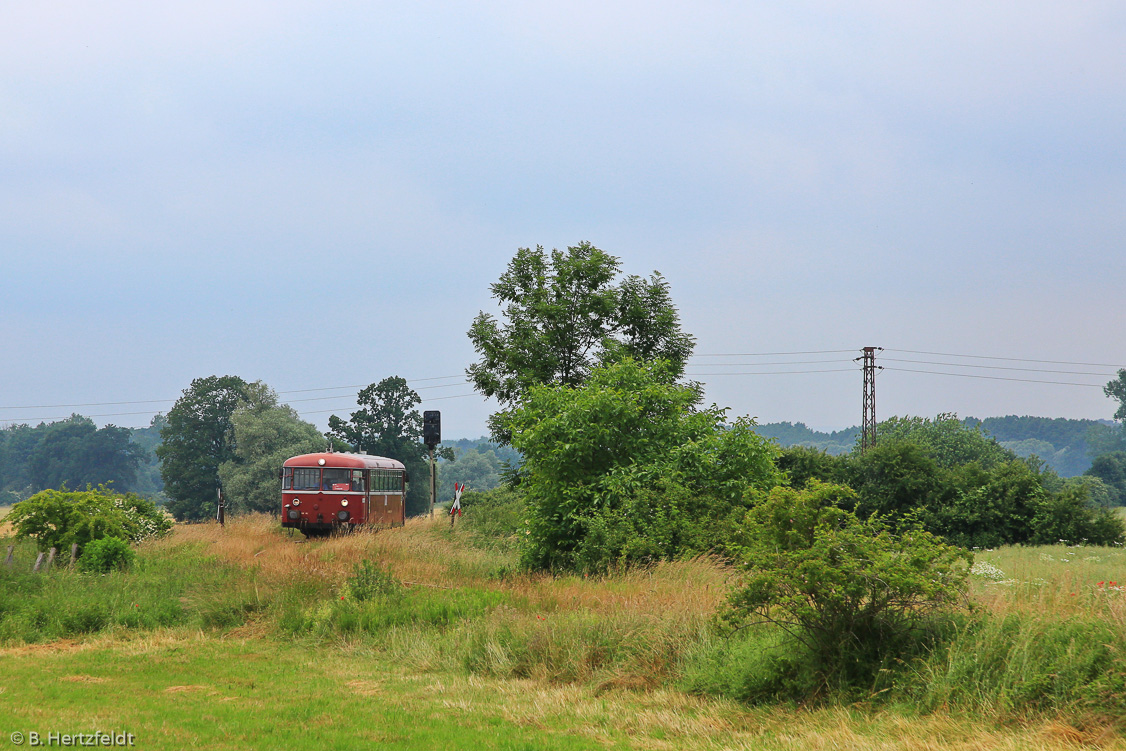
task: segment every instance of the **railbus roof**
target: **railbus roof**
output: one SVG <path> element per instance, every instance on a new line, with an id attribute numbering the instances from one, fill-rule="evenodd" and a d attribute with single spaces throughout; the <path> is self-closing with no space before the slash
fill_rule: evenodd
<path id="1" fill-rule="evenodd" d="M 399 461 L 389 458 L 349 452 L 322 452 L 295 456 L 288 459 L 283 463 L 283 467 L 331 467 L 357 469 L 372 469 L 405 470 L 405 465 Z"/>

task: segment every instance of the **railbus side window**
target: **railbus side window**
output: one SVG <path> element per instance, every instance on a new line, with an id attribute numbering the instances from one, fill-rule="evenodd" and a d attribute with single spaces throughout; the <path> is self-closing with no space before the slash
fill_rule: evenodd
<path id="1" fill-rule="evenodd" d="M 371 477 L 372 492 L 385 493 L 397 493 L 402 492 L 402 471 L 398 470 L 372 470 Z"/>
<path id="2" fill-rule="evenodd" d="M 283 479 L 282 486 L 283 490 L 288 490 L 293 488 L 293 468 L 289 467 L 285 467 L 283 470 Z"/>
<path id="3" fill-rule="evenodd" d="M 320 490 L 320 476 L 321 472 L 320 468 L 293 468 L 292 490 Z"/>

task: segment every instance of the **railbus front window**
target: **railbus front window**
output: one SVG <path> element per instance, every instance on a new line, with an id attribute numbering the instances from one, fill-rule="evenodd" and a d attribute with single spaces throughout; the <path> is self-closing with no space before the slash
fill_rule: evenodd
<path id="1" fill-rule="evenodd" d="M 364 474 L 363 470 L 352 470 L 351 487 L 351 492 L 365 492 Z"/>
<path id="2" fill-rule="evenodd" d="M 289 467 L 285 467 L 283 470 L 283 479 L 282 486 L 283 490 L 290 490 L 293 486 L 293 468 Z"/>
<path id="3" fill-rule="evenodd" d="M 322 490 L 346 491 L 350 490 L 351 485 L 350 478 L 351 473 L 350 469 L 332 468 L 323 469 Z"/>
<path id="4" fill-rule="evenodd" d="M 292 490 L 320 490 L 321 470 L 318 468 L 293 468 Z"/>

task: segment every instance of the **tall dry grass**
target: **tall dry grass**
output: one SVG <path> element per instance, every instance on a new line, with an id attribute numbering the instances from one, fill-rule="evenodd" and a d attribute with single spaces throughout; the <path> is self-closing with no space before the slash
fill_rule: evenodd
<path id="1" fill-rule="evenodd" d="M 271 515 L 255 514 L 232 518 L 224 528 L 215 523 L 176 526 L 170 536 L 145 544 L 152 550 L 188 545 L 197 546 L 201 553 L 257 572 L 264 581 L 289 582 L 295 575 L 316 577 L 341 583 L 361 561 L 372 560 L 384 566 L 408 586 L 455 587 L 469 586 L 505 591 L 539 611 L 578 611 L 604 615 L 627 612 L 662 617 L 710 617 L 728 593 L 734 573 L 716 558 L 702 557 L 693 560 L 659 563 L 652 567 L 606 577 L 553 576 L 537 574 L 515 573 L 515 555 L 469 545 L 443 518 L 415 517 L 403 527 L 375 530 L 358 530 L 349 534 L 305 541 L 300 535 L 283 530 Z"/>

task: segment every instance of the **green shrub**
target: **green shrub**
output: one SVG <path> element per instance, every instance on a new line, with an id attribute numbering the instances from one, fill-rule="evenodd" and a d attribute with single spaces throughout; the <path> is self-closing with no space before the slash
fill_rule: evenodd
<path id="1" fill-rule="evenodd" d="M 688 522 L 718 531 L 731 509 L 742 511 L 747 488 L 770 488 L 780 477 L 773 460 L 776 449 L 753 432 L 751 419 L 726 420 L 726 411 L 715 407 L 698 409 L 703 396 L 698 386 L 677 384 L 675 370 L 662 361 L 644 365 L 627 358 L 623 361 L 594 369 L 585 383 L 574 387 L 557 385 L 532 387 L 525 402 L 511 412 L 507 426 L 513 446 L 526 457 L 522 470 L 528 523 L 522 541 L 522 560 L 528 568 L 558 571 L 600 571 L 610 562 L 630 563 L 704 552 L 683 544 L 697 537 L 683 526 Z M 709 501 L 683 514 L 678 504 L 685 493 Z M 659 480 L 676 493 L 666 498 L 654 488 Z M 632 528 L 623 533 L 617 526 L 628 516 Z M 650 518 L 635 518 L 631 505 Z"/>
<path id="2" fill-rule="evenodd" d="M 17 538 L 34 538 L 40 550 L 47 550 L 53 546 L 63 551 L 75 543 L 82 547 L 91 541 L 107 537 L 114 537 L 134 543 L 169 532 L 173 522 L 150 501 L 132 493 L 118 494 L 101 485 L 95 489 L 88 486 L 84 491 L 70 491 L 65 488 L 43 490 L 13 507 L 7 519 L 12 525 Z"/>
<path id="3" fill-rule="evenodd" d="M 128 542 L 116 537 L 105 537 L 100 539 L 93 540 L 84 547 L 77 564 L 81 571 L 93 573 L 105 573 L 115 570 L 125 570 L 131 567 L 137 555 Z"/>
<path id="4" fill-rule="evenodd" d="M 773 623 L 805 647 L 821 692 L 871 686 L 878 672 L 899 656 L 918 652 L 920 643 L 935 638 L 937 617 L 948 612 L 961 600 L 972 557 L 968 552 L 945 543 L 916 524 L 894 534 L 878 516 L 863 520 L 840 506 L 852 502 L 856 494 L 847 487 L 813 482 L 805 491 L 782 487 L 773 489 L 766 500 L 747 513 L 740 541 L 731 547 L 744 574 L 742 585 L 732 593 L 724 620 L 738 628 L 755 622 Z"/>
<path id="5" fill-rule="evenodd" d="M 347 595 L 357 602 L 361 602 L 399 595 L 402 590 L 402 586 L 385 568 L 370 560 L 364 560 L 354 566 L 353 573 L 346 581 L 345 589 Z"/>
<path id="6" fill-rule="evenodd" d="M 468 491 L 462 497 L 463 518 L 457 523 L 468 531 L 472 540 L 482 547 L 493 547 L 508 550 L 516 548 L 521 530 L 525 527 L 526 510 L 523 493 L 520 489 L 509 484 L 505 484 L 484 492 Z"/>

